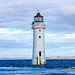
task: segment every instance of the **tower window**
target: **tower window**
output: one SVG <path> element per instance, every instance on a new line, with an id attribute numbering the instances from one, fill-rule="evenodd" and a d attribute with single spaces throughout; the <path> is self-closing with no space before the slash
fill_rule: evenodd
<path id="1" fill-rule="evenodd" d="M 38 31 L 41 32 L 41 30 Z"/>
<path id="2" fill-rule="evenodd" d="M 41 56 L 41 51 L 39 51 L 39 56 Z"/>
<path id="3" fill-rule="evenodd" d="M 38 37 L 41 38 L 41 36 Z"/>

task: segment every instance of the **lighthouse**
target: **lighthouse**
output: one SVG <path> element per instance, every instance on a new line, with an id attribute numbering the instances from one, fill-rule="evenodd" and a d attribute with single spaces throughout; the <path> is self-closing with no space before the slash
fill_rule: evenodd
<path id="1" fill-rule="evenodd" d="M 36 16 L 34 16 L 34 21 L 32 22 L 33 36 L 33 50 L 32 61 L 32 65 L 45 65 L 46 64 L 45 53 L 45 48 L 44 35 L 44 29 L 46 28 L 43 20 L 43 16 L 38 12 Z"/>

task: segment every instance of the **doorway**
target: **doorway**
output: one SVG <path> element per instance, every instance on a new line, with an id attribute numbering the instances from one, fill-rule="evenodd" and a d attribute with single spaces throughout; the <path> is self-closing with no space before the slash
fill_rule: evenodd
<path id="1" fill-rule="evenodd" d="M 39 51 L 39 62 L 41 66 L 41 51 Z"/>

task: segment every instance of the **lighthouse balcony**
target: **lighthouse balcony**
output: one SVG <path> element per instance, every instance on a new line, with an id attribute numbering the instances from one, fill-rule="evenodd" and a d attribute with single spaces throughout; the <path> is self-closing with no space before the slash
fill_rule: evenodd
<path id="1" fill-rule="evenodd" d="M 47 27 L 44 25 L 32 25 L 32 29 L 36 28 L 36 29 L 40 28 L 45 29 Z"/>
<path id="2" fill-rule="evenodd" d="M 42 22 L 38 23 L 34 22 L 33 24 L 32 22 L 32 26 L 33 30 L 35 28 L 41 28 L 45 29 L 46 27 L 44 23 Z"/>

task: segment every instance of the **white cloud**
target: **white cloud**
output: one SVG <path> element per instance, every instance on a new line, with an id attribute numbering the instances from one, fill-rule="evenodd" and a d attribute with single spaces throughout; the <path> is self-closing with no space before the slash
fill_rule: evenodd
<path id="1" fill-rule="evenodd" d="M 59 34 L 54 34 L 46 33 L 45 36 L 46 40 L 45 38 L 46 48 L 46 49 L 50 49 L 52 52 L 52 53 L 56 52 L 54 53 L 59 52 L 61 53 L 64 52 L 68 52 L 69 49 L 70 51 L 75 50 L 75 33 L 71 34 L 61 34 L 57 33 Z M 69 55 L 68 53 L 66 54 Z M 47 52 L 48 52 L 48 51 L 47 50 Z M 63 52 L 61 52 L 61 51 L 62 51 Z M 74 53 L 73 54 L 74 56 Z"/>
<path id="2" fill-rule="evenodd" d="M 20 30 L 16 29 L 10 29 L 4 28 L 0 28 L 0 34 L 12 34 L 10 35 L 15 34 L 25 34 L 23 33 L 28 34 L 32 32 L 30 31 L 26 31 L 19 29 Z"/>
<path id="3" fill-rule="evenodd" d="M 52 49 L 46 49 L 46 57 L 55 56 L 75 56 L 75 48 L 73 49 L 63 48 L 65 49 L 61 48 L 56 48 Z"/>
<path id="4" fill-rule="evenodd" d="M 27 48 L 6 48 L 4 49 L 0 48 L 0 53 L 1 51 L 0 58 L 31 58 L 32 56 L 32 49 L 27 49 L 29 48 L 25 49 Z M 6 52 L 5 53 L 5 51 L 6 51 Z"/>
<path id="5" fill-rule="evenodd" d="M 63 34 L 59 34 L 59 33 L 58 34 L 50 34 L 50 33 L 47 33 L 45 35 L 47 40 L 48 39 L 48 40 L 51 39 L 53 41 L 61 40 L 61 41 L 64 40 L 64 41 L 68 39 L 69 42 L 69 38 L 70 40 L 74 40 L 75 39 L 75 33 L 72 33 L 72 34 L 64 34 L 64 33 Z M 53 40 L 52 39 L 53 39 Z M 55 40 L 54 40 L 55 39 Z"/>
<path id="6" fill-rule="evenodd" d="M 46 35 L 45 34 L 46 47 L 47 51 L 46 51 L 48 54 L 48 48 L 50 51 L 50 53 L 54 55 L 54 51 L 55 53 L 55 55 L 62 55 L 63 52 L 65 56 L 66 55 L 69 55 L 71 51 L 74 52 L 75 48 L 74 46 L 75 44 L 75 0 L 59 0 L 61 1 L 57 0 L 40 0 L 42 1 L 36 0 L 37 1 L 31 0 L 30 1 L 24 0 L 9 0 L 11 1 L 7 0 L 6 1 L 4 0 L 0 0 L 0 28 L 1 26 L 0 31 L 0 46 L 1 50 L 5 51 L 6 49 L 7 48 L 14 48 L 15 47 L 14 51 L 17 49 L 15 48 L 20 48 L 20 49 L 25 47 L 27 50 L 31 49 L 32 45 L 32 40 L 33 40 L 32 38 L 31 23 L 33 20 L 33 16 L 36 15 L 38 9 L 39 11 L 40 9 L 41 14 L 45 17 L 44 19 L 46 20 L 44 20 L 46 23 L 46 28 L 47 26 L 46 31 L 49 33 L 45 33 Z M 9 57 L 11 53 L 13 57 L 15 55 L 13 54 L 11 49 L 10 50 L 10 52 Z M 27 55 L 32 54 L 29 51 L 29 54 L 27 52 Z M 73 54 L 75 53 L 71 53 L 72 56 L 72 54 L 75 55 Z M 57 51 L 62 50 L 59 52 Z M 68 49 L 69 51 L 67 54 Z M 23 54 L 23 51 L 22 52 Z M 6 54 L 7 56 L 7 53 Z"/>
<path id="7" fill-rule="evenodd" d="M 75 2 L 74 0 L 68 1 L 69 0 L 64 1 L 66 0 L 57 1 L 59 0 L 40 0 L 42 1 L 36 0 L 34 3 L 34 0 L 26 1 L 28 0 L 10 0 L 12 1 L 6 0 L 8 1 L 1 0 L 0 6 L 0 10 L 2 10 L 0 13 L 0 20 L 1 24 L 0 22 L 0 27 L 16 28 L 24 29 L 25 25 L 26 26 L 28 27 L 26 28 L 30 30 L 30 26 L 32 21 L 33 21 L 33 16 L 35 15 L 38 9 L 39 9 L 46 18 L 45 19 L 46 23 L 48 26 L 47 28 L 51 27 L 49 28 L 53 29 L 51 28 L 55 27 L 57 28 L 61 30 L 58 30 L 62 32 L 63 31 L 65 30 L 63 29 L 62 29 L 63 27 L 67 28 L 66 31 L 70 31 L 69 32 L 71 31 L 69 30 L 74 31 L 74 27 L 75 28 L 73 23 L 74 21 L 70 23 L 72 24 L 67 23 L 66 26 L 64 22 L 63 24 L 63 16 L 64 16 L 64 18 L 64 19 L 70 21 L 67 19 L 69 18 L 65 16 L 64 15 L 71 16 L 72 16 L 70 19 L 74 18 L 73 15 L 75 14 L 74 8 L 75 8 L 74 2 Z M 56 30 L 53 30 L 53 31 L 57 32 L 55 31 L 59 32 Z M 36 9 L 36 12 L 35 11 Z M 51 26 L 52 25 L 54 26 Z M 58 27 L 59 25 L 59 28 Z"/>
<path id="8" fill-rule="evenodd" d="M 18 50 L 18 52 L 17 55 L 19 55 L 19 53 L 22 53 L 23 52 L 25 54 L 26 53 L 26 55 L 28 55 L 31 54 L 32 52 L 30 53 L 29 50 L 32 50 L 32 40 L 33 40 L 33 37 L 32 37 L 32 31 L 25 31 L 25 30 L 21 30 L 21 29 L 7 29 L 7 28 L 0 28 L 0 41 L 1 43 L 0 43 L 0 50 L 5 51 L 5 50 L 8 50 L 9 51 L 10 50 L 10 51 L 8 55 L 10 56 L 10 53 L 13 56 L 13 53 L 16 53 L 15 51 Z M 46 56 L 49 56 L 50 53 L 53 54 L 51 56 L 55 54 L 57 56 L 57 55 L 61 55 L 62 56 L 62 54 L 61 53 L 64 53 L 64 57 L 65 55 L 69 55 L 70 52 L 75 50 L 75 47 L 74 46 L 75 46 L 75 41 L 74 41 L 75 40 L 75 33 L 72 33 L 72 34 L 65 34 L 63 33 L 63 34 L 60 34 L 58 33 L 56 34 L 56 33 L 54 34 L 54 33 L 52 34 L 52 33 L 45 33 L 45 42 L 46 42 Z M 74 55 L 74 53 L 71 53 L 71 56 L 73 54 Z M 25 48 L 25 52 L 23 52 Z M 67 53 L 68 50 L 70 51 Z M 12 49 L 15 49 L 12 51 Z M 7 53 L 6 53 L 6 56 L 7 56 Z M 18 48 L 20 48 L 19 50 Z M 23 49 L 23 51 L 22 50 Z M 29 53 L 29 54 L 28 53 Z M 48 54 L 47 54 L 48 53 Z M 21 56 L 21 55 L 20 56 Z M 15 57 L 16 57 L 16 56 Z"/>
<path id="9" fill-rule="evenodd" d="M 32 45 L 32 32 L 30 31 L 26 31 L 19 29 L 12 29 L 0 28 L 0 40 L 1 44 L 0 42 L 0 47 L 4 47 L 4 48 L 8 47 L 12 48 L 13 47 L 18 47 L 16 48 L 21 47 L 28 47 L 29 45 L 29 49 Z"/>

